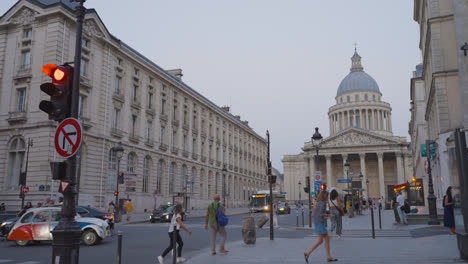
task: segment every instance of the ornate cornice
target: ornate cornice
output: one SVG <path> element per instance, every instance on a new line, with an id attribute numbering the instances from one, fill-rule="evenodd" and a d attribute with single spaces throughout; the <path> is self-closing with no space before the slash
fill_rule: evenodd
<path id="1" fill-rule="evenodd" d="M 28 25 L 33 23 L 35 19 L 35 16 L 40 13 L 38 13 L 28 8 L 24 8 L 18 15 L 10 19 L 10 21 L 14 24 Z"/>

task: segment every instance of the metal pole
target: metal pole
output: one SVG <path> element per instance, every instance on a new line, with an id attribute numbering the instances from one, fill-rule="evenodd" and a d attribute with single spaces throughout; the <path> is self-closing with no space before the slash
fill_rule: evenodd
<path id="1" fill-rule="evenodd" d="M 426 149 L 429 150 L 429 154 L 427 155 L 428 173 L 428 184 L 429 192 L 428 196 L 429 214 L 429 219 L 428 224 L 431 225 L 438 225 L 441 223 L 438 221 L 437 214 L 436 201 L 436 197 L 434 194 L 433 184 L 432 177 L 430 155 L 430 144 L 433 142 L 429 140 L 426 140 Z"/>
<path id="2" fill-rule="evenodd" d="M 76 190 L 76 156 L 72 156 L 66 160 L 67 167 L 65 181 L 70 183 L 63 193 L 64 199 L 61 213 L 62 217 L 55 229 L 52 231 L 53 239 L 52 262 L 55 264 L 71 264 L 79 263 L 79 251 L 82 231 L 75 220 L 76 212 L 75 202 Z M 83 4 L 87 0 L 74 0 L 80 3 L 76 8 L 76 38 L 74 64 L 74 69 L 71 106 L 71 118 L 78 118 L 80 73 L 81 59 L 82 34 L 83 22 L 86 10 Z"/>
<path id="3" fill-rule="evenodd" d="M 176 226 L 174 226 L 173 235 L 173 245 L 172 243 L 173 249 L 172 248 L 173 253 L 172 256 L 173 264 L 176 264 L 177 262 L 176 245 L 176 241 L 177 235 Z"/>
<path id="4" fill-rule="evenodd" d="M 119 194 L 119 183 L 120 165 L 120 158 L 118 158 L 117 162 L 117 166 L 116 183 L 116 188 L 115 193 L 116 191 L 115 200 L 115 207 L 114 205 L 115 211 L 115 222 L 120 222 L 120 213 Z"/>
<path id="5" fill-rule="evenodd" d="M 266 133 L 267 135 L 267 172 L 269 180 L 269 187 L 270 199 L 269 203 L 270 213 L 270 240 L 274 240 L 273 218 L 273 196 L 272 187 L 273 183 L 272 182 L 273 178 L 271 172 L 270 150 L 270 137 L 268 129 Z"/>
<path id="6" fill-rule="evenodd" d="M 117 264 L 121 264 L 122 256 L 121 258 L 122 254 L 122 233 L 123 235 L 122 231 L 119 230 L 118 233 L 118 239 L 117 256 Z"/>
<path id="7" fill-rule="evenodd" d="M 464 224 L 464 228 L 465 233 L 468 233 L 468 201 L 468 185 L 468 163 L 467 156 L 466 141 L 465 132 L 459 129 L 455 130 L 455 138 L 456 156 L 458 163 L 459 171 L 459 175 L 461 199 L 461 210 L 463 217 Z"/>
<path id="8" fill-rule="evenodd" d="M 382 229 L 381 216 L 381 208 L 379 205 L 379 229 Z"/>
<path id="9" fill-rule="evenodd" d="M 25 173 L 24 185 L 22 187 L 26 186 L 27 173 L 28 169 L 29 153 L 30 146 L 34 145 L 33 144 L 33 140 L 30 138 L 29 137 L 28 142 L 27 154 L 25 168 L 24 174 Z M 20 194 L 22 199 L 21 208 L 22 210 L 24 207 L 25 193 L 24 195 L 23 191 L 21 187 Z"/>
<path id="10" fill-rule="evenodd" d="M 299 224 L 299 218 L 298 213 L 298 209 L 296 206 L 296 225 L 298 228 Z"/>
<path id="11" fill-rule="evenodd" d="M 302 210 L 302 227 L 304 227 L 304 208 L 302 207 L 301 206 Z"/>
<path id="12" fill-rule="evenodd" d="M 309 228 L 313 227 L 312 226 L 312 216 L 311 199 L 311 188 L 310 181 L 310 177 L 311 176 L 307 177 L 307 185 L 309 186 L 308 199 L 309 216 Z"/>
<path id="13" fill-rule="evenodd" d="M 371 206 L 371 216 L 372 232 L 372 238 L 375 239 L 375 234 L 374 219 L 374 215 L 373 206 Z"/>

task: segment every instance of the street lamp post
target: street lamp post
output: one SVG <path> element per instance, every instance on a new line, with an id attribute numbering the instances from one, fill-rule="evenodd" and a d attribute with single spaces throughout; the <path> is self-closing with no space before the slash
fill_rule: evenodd
<path id="1" fill-rule="evenodd" d="M 121 144 L 121 142 L 119 142 L 117 148 L 116 146 L 113 150 L 115 153 L 117 160 L 117 167 L 116 180 L 115 199 L 115 207 L 114 205 L 115 211 L 115 222 L 120 222 L 121 219 L 120 214 L 119 195 L 119 187 L 120 161 L 123 156 L 124 150 L 124 149 Z"/>
<path id="2" fill-rule="evenodd" d="M 226 208 L 227 207 L 226 202 L 226 188 L 225 183 L 227 168 L 226 170 L 226 165 L 224 165 L 222 171 L 222 179 L 223 183 L 221 184 L 223 184 L 222 188 L 223 204 Z"/>
<path id="3" fill-rule="evenodd" d="M 299 199 L 298 206 L 301 202 L 301 194 L 302 190 L 301 187 L 301 181 L 298 182 L 299 188 Z"/>
<path id="4" fill-rule="evenodd" d="M 347 159 L 344 164 L 344 168 L 346 173 L 346 178 L 348 181 L 349 177 L 348 179 L 350 164 Z M 349 196 L 349 183 L 347 183 L 348 191 L 347 190 Z"/>
<path id="5" fill-rule="evenodd" d="M 316 150 L 316 171 L 319 171 L 319 149 L 322 142 L 323 137 L 322 136 L 319 132 L 319 128 L 317 126 L 315 129 L 315 132 L 312 137 L 312 143 L 314 146 Z M 309 227 L 311 227 L 312 219 L 312 207 L 311 202 L 312 204 L 311 197 L 311 191 L 310 188 L 308 193 L 309 203 Z M 314 187 L 315 189 L 315 185 L 314 183 Z M 310 172 L 313 173 L 315 172 Z"/>

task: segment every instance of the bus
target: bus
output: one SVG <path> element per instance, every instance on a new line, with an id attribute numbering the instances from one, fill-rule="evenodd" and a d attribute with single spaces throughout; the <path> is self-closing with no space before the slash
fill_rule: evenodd
<path id="1" fill-rule="evenodd" d="M 254 212 L 268 212 L 270 209 L 270 191 L 268 190 L 261 190 L 256 193 L 252 194 L 250 206 L 250 210 Z M 284 194 L 280 194 L 277 190 L 272 192 L 273 196 L 273 204 L 277 203 L 278 202 L 284 202 L 286 201 L 285 196 Z"/>

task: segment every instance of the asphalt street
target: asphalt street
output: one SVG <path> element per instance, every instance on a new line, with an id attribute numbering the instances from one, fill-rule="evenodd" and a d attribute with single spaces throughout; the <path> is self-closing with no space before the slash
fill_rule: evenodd
<path id="1" fill-rule="evenodd" d="M 155 263 L 156 257 L 162 253 L 169 243 L 168 233 L 168 223 L 145 223 L 139 224 L 120 225 L 116 227 L 116 231 L 120 229 L 123 233 L 122 263 Z M 51 263 L 52 246 L 50 242 L 42 242 L 26 247 L 17 247 L 13 241 L 0 241 L 0 263 L 25 263 L 29 264 L 46 263 Z M 208 232 L 204 228 L 204 218 L 193 218 L 184 222 L 193 233 L 190 237 L 185 231 L 181 231 L 184 242 L 183 256 L 189 259 L 193 255 L 201 250 L 206 250 L 209 254 L 209 237 Z M 80 263 L 116 263 L 117 245 L 117 235 L 111 236 L 98 245 L 89 247 L 84 246 L 80 247 Z M 228 235 L 227 242 L 237 241 L 242 239 L 242 218 L 247 215 L 229 216 L 229 224 L 227 228 Z M 309 232 L 298 231 L 282 228 L 280 229 L 275 229 L 275 237 L 282 238 L 303 238 Z M 293 211 L 291 215 L 279 215 L 279 221 L 280 225 L 287 226 L 296 226 L 296 216 Z M 257 237 L 269 237 L 268 222 L 263 229 L 257 229 Z M 263 214 L 258 213 L 254 215 L 257 221 Z M 169 260 L 170 255 L 165 259 Z"/>

